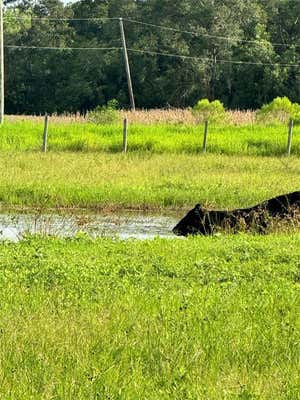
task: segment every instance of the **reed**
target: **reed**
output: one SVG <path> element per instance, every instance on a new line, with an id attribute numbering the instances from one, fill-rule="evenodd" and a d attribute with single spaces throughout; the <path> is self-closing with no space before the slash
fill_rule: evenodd
<path id="1" fill-rule="evenodd" d="M 133 111 L 127 110 L 123 110 L 119 111 L 119 116 L 120 120 L 126 117 L 130 120 L 131 123 L 138 124 L 159 124 L 163 123 L 180 124 L 186 124 L 191 125 L 196 123 L 196 119 L 190 109 L 184 109 L 172 108 L 170 109 L 153 109 L 145 110 L 145 109 Z M 254 111 L 248 110 L 244 111 L 240 110 L 227 111 L 228 122 L 235 125 L 241 125 L 254 124 L 256 120 Z M 87 121 L 86 117 L 78 113 L 76 114 L 69 114 L 59 115 L 53 114 L 50 119 L 55 123 L 64 123 L 85 122 Z M 43 116 L 7 115 L 7 121 L 24 121 L 43 122 Z"/>

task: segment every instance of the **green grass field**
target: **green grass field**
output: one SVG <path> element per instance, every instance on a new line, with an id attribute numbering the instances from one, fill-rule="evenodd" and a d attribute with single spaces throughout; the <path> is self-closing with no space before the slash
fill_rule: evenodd
<path id="1" fill-rule="evenodd" d="M 17 244 L 2 244 L 0 248 L 0 322 L 0 387 L 1 399 L 140 399 L 268 399 L 293 400 L 300 399 L 300 268 L 300 235 L 272 235 L 263 237 L 246 235 L 224 236 L 208 238 L 197 237 L 186 240 L 122 241 L 103 239 L 76 238 L 69 240 L 30 238 Z"/>
<path id="2" fill-rule="evenodd" d="M 267 126 L 256 124 L 249 125 L 228 125 L 210 126 L 208 138 L 207 151 L 211 153 L 233 155 L 270 156 L 278 156 L 286 154 L 287 144 L 287 127 L 283 125 L 273 125 Z M 151 124 L 147 125 L 137 124 L 129 125 L 128 138 L 128 151 L 133 152 L 168 153 L 177 153 L 196 154 L 202 152 L 203 132 L 203 126 L 180 124 Z M 50 119 L 48 142 L 48 150 L 53 151 L 89 152 L 93 151 L 111 153 L 119 153 L 122 149 L 122 124 L 104 125 L 97 125 L 83 122 L 71 123 L 52 123 Z M 37 151 L 41 150 L 43 131 L 43 122 L 28 121 L 7 121 L 0 129 L 0 150 L 9 151 L 18 150 L 22 151 L 26 150 Z M 295 126 L 292 150 L 293 155 L 300 155 L 300 126 Z"/>
<path id="3" fill-rule="evenodd" d="M 75 399 L 250 400 L 300 400 L 300 237 L 299 229 L 263 236 L 243 234 L 168 240 L 159 238 L 145 241 L 92 238 L 80 235 L 72 239 L 28 237 L 18 243 L 0 242 L 0 398 L 5 400 L 44 399 L 71 400 Z M 122 130 L 120 125 L 101 127 L 84 123 L 50 125 L 48 154 L 40 153 L 43 125 L 26 122 L 6 122 L 0 129 L 0 204 L 3 211 L 10 208 L 35 209 L 41 212 L 62 207 L 68 209 L 113 210 L 134 209 L 166 212 L 174 208 L 183 212 L 198 202 L 213 208 L 229 208 L 249 206 L 273 196 L 300 189 L 300 127 L 295 128 L 292 157 L 286 157 L 286 127 L 238 126 L 210 128 L 208 154 L 201 154 L 202 128 L 183 125 L 136 125 L 129 128 L 129 154 L 121 154 Z"/>
<path id="4" fill-rule="evenodd" d="M 187 209 L 199 202 L 211 207 L 227 208 L 249 206 L 270 197 L 299 189 L 300 159 L 295 157 L 287 158 L 232 156 L 219 155 L 153 154 L 140 153 L 123 155 L 119 154 L 89 153 L 62 153 L 2 152 L 0 158 L 0 201 L 3 207 L 13 206 L 46 208 L 53 207 L 79 207 L 93 209 L 121 209 L 128 208 L 161 210 L 175 208 Z"/>

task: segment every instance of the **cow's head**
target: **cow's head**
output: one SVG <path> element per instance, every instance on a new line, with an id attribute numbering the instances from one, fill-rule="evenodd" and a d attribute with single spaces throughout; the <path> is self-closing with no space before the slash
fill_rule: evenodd
<path id="1" fill-rule="evenodd" d="M 204 209 L 202 208 L 200 204 L 197 204 L 192 210 L 188 212 L 186 216 L 172 229 L 173 233 L 179 236 L 184 236 L 196 234 L 203 234 L 203 235 L 207 234 L 204 223 L 205 215 Z"/>

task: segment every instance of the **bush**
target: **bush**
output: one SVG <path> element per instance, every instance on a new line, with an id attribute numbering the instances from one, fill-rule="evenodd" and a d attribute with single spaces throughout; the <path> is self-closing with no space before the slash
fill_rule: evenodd
<path id="1" fill-rule="evenodd" d="M 218 100 L 213 101 L 211 102 L 207 99 L 202 99 L 197 102 L 193 108 L 192 111 L 198 122 L 202 122 L 206 121 L 211 122 L 216 122 L 220 120 L 225 118 L 225 110 L 223 104 Z"/>
<path id="2" fill-rule="evenodd" d="M 117 100 L 113 99 L 108 102 L 107 105 L 103 106 L 97 106 L 94 110 L 89 112 L 88 117 L 88 121 L 97 124 L 110 124 L 114 123 L 118 121 L 119 116 L 117 108 L 118 108 L 118 104 Z"/>
<path id="3" fill-rule="evenodd" d="M 265 105 L 258 111 L 257 115 L 258 119 L 268 122 L 278 122 L 285 123 L 292 119 L 293 119 L 295 123 L 300 123 L 300 105 L 297 103 L 293 103 L 286 97 L 277 97 L 270 103 Z"/>

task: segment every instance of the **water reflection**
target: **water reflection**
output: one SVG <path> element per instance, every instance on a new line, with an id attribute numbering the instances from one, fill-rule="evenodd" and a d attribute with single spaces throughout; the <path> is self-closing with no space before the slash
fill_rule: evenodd
<path id="1" fill-rule="evenodd" d="M 118 237 L 122 239 L 134 238 L 141 239 L 150 239 L 158 236 L 169 238 L 174 237 L 171 231 L 178 221 L 178 217 L 174 216 L 161 216 L 136 214 L 122 215 L 111 215 L 91 214 L 85 215 L 33 214 L 0 214 L 0 240 L 18 241 L 28 233 L 34 234 L 51 235 L 61 237 L 68 237 L 73 236 L 79 232 L 83 232 L 95 237 L 103 236 L 110 237 Z"/>

